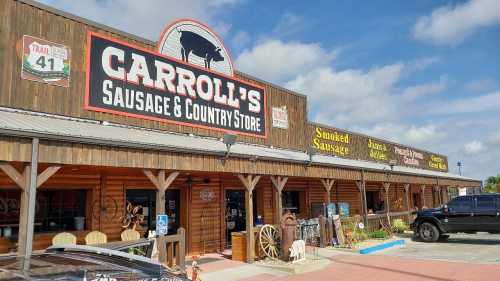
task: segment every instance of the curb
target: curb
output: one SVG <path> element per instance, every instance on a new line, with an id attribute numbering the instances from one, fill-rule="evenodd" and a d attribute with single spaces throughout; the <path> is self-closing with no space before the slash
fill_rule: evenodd
<path id="1" fill-rule="evenodd" d="M 375 246 L 364 248 L 359 250 L 359 253 L 364 255 L 379 251 L 387 249 L 393 247 L 403 245 L 405 244 L 405 240 L 401 239 L 399 239 L 397 240 L 385 243 L 380 244 Z"/>

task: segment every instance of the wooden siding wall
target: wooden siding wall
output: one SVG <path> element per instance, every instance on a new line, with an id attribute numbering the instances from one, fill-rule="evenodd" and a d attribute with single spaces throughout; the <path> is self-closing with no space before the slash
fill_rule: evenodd
<path id="1" fill-rule="evenodd" d="M 154 50 L 155 46 L 144 43 L 61 16 L 23 3 L 15 0 L 0 1 L 0 69 L 0 105 L 3 106 L 96 120 L 104 120 L 117 123 L 161 130 L 217 137 L 222 137 L 222 132 L 167 123 L 140 119 L 110 114 L 83 110 L 86 72 L 85 66 L 86 42 L 87 31 L 92 31 L 125 41 L 143 48 Z M 257 81 L 245 76 L 239 75 L 239 77 L 264 86 L 267 97 L 267 121 L 269 132 L 268 139 L 242 136 L 237 137 L 241 141 L 306 151 L 305 139 L 307 112 L 306 98 L 277 87 Z M 71 50 L 71 75 L 69 88 L 59 87 L 21 79 L 21 61 L 22 39 L 23 35 L 30 35 L 68 46 Z M 272 128 L 271 107 L 287 107 L 290 121 L 288 130 Z"/>

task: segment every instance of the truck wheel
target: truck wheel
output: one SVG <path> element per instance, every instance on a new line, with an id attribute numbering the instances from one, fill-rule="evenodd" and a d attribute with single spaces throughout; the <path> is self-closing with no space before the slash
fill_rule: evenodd
<path id="1" fill-rule="evenodd" d="M 440 234 L 439 231 L 435 225 L 431 223 L 425 222 L 420 225 L 419 230 L 420 238 L 425 242 L 436 242 L 439 238 Z"/>

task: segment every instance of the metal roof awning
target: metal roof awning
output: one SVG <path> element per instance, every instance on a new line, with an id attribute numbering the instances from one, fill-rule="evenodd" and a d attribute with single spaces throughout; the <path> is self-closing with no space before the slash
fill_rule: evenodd
<path id="1" fill-rule="evenodd" d="M 161 131 L 97 121 L 74 118 L 6 108 L 0 108 L 0 135 L 32 138 L 37 137 L 41 139 L 100 145 L 175 152 L 194 153 L 223 156 L 226 152 L 226 146 L 220 139 Z M 231 148 L 231 156 L 245 158 L 308 164 L 312 160 L 312 164 L 340 167 L 351 169 L 361 169 L 384 172 L 392 168 L 387 164 L 341 158 L 324 155 L 313 155 L 311 159 L 307 152 L 289 150 L 244 143 L 236 143 Z M 400 166 L 394 166 L 393 171 L 397 173 L 471 181 L 477 180 L 453 174 Z"/>

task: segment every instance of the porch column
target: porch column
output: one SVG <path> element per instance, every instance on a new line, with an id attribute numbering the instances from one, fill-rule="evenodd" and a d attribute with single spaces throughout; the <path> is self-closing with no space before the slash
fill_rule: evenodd
<path id="1" fill-rule="evenodd" d="M 361 209 L 361 213 L 363 217 L 364 224 L 367 225 L 367 216 L 368 214 L 366 196 L 366 185 L 364 180 L 360 180 L 355 182 L 359 192 L 360 196 Z"/>
<path id="2" fill-rule="evenodd" d="M 443 200 L 443 204 L 447 203 L 449 201 L 448 194 L 448 186 L 446 186 L 442 188 L 441 191 Z"/>
<path id="3" fill-rule="evenodd" d="M 392 183 L 386 182 L 384 182 L 383 185 L 385 192 L 385 202 L 386 214 L 389 227 L 391 225 L 390 216 L 390 210 L 389 193 L 389 188 L 391 184 Z"/>
<path id="4" fill-rule="evenodd" d="M 426 206 L 425 197 L 425 190 L 426 186 L 425 185 L 421 185 L 421 189 L 422 205 L 422 209 L 425 209 L 423 208 L 428 206 Z"/>
<path id="5" fill-rule="evenodd" d="M 42 173 L 38 174 L 38 150 L 39 140 L 36 138 L 32 140 L 32 147 L 31 164 L 25 167 L 21 173 L 9 163 L 5 162 L 0 162 L 0 168 L 9 178 L 15 182 L 17 186 L 21 188 L 20 216 L 19 221 L 18 245 L 17 256 L 30 256 L 32 252 L 35 213 L 36 195 L 36 190 L 61 168 L 60 166 L 52 166 L 45 169 Z"/>
<path id="6" fill-rule="evenodd" d="M 389 214 L 390 212 L 389 192 L 389 188 L 391 184 L 392 183 L 386 182 L 384 182 L 383 185 L 385 193 L 385 203 L 386 213 Z"/>
<path id="7" fill-rule="evenodd" d="M 256 175 L 249 175 L 245 176 L 241 174 L 238 174 L 238 177 L 243 184 L 246 189 L 245 194 L 246 221 L 246 231 L 247 253 L 247 263 L 253 263 L 255 255 L 254 251 L 255 249 L 255 239 L 253 231 L 253 191 L 259 180 L 260 180 L 260 176 Z"/>
<path id="8" fill-rule="evenodd" d="M 282 213 L 282 191 L 288 179 L 288 177 L 275 176 L 271 176 L 271 180 L 275 189 L 276 198 L 275 199 L 275 224 L 279 224 L 281 219 Z"/>
<path id="9" fill-rule="evenodd" d="M 408 222 L 409 224 L 411 220 L 410 209 L 410 201 L 409 194 L 410 184 L 406 183 L 405 185 L 404 183 L 405 200 L 405 203 L 407 211 Z"/>
<path id="10" fill-rule="evenodd" d="M 434 207 L 436 207 L 436 205 L 437 205 L 441 205 L 442 203 L 441 193 L 440 190 L 440 186 L 436 185 L 435 187 L 434 185 L 434 190 L 435 198 L 436 196 L 438 200 L 437 204 L 436 204 L 436 202 Z"/>
<path id="11" fill-rule="evenodd" d="M 151 170 L 143 170 L 143 172 L 146 176 L 153 184 L 157 188 L 156 197 L 156 215 L 160 215 L 165 214 L 165 192 L 170 186 L 179 174 L 179 172 L 175 171 L 171 173 L 167 176 L 165 170 L 160 170 L 156 176 Z M 157 239 L 158 253 L 158 258 L 159 262 L 164 263 L 166 262 L 166 244 L 164 235 L 159 235 Z"/>
<path id="12" fill-rule="evenodd" d="M 334 179 L 321 179 L 321 181 L 325 189 L 327 197 L 326 204 L 330 204 L 331 200 L 331 190 L 335 181 Z"/>

